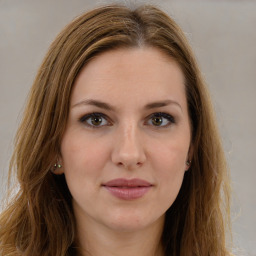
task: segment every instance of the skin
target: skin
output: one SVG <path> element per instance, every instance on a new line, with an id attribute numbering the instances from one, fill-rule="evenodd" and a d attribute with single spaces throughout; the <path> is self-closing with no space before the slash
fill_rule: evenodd
<path id="1" fill-rule="evenodd" d="M 71 97 L 70 112 L 65 133 L 62 140 L 60 161 L 63 166 L 58 172 L 65 174 L 68 186 L 73 197 L 73 205 L 77 226 L 78 237 L 82 250 L 82 255 L 163 255 L 160 240 L 164 222 L 165 212 L 173 203 L 180 189 L 185 171 L 189 168 L 186 164 L 191 154 L 191 132 L 186 100 L 183 74 L 176 62 L 157 49 L 144 47 L 146 48 L 119 49 L 107 52 L 96 57 L 85 66 L 76 79 Z M 111 194 L 102 184 L 117 178 L 124 178 L 128 179 L 137 178 L 145 180 L 152 185 L 148 192 L 140 198 L 129 200 L 120 199 Z M 83 116 L 94 112 L 105 114 L 100 121 L 93 123 L 93 118 Z M 165 117 L 160 117 L 156 125 L 153 114 L 158 112 L 165 113 L 172 116 L 172 122 Z M 110 109 L 103 105 L 96 104 L 90 100 L 105 102 Z M 156 102 L 162 104 L 151 105 Z"/>

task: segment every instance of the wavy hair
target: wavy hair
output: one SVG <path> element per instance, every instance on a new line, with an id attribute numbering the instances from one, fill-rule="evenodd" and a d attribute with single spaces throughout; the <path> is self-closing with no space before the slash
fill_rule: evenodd
<path id="1" fill-rule="evenodd" d="M 202 256 L 223 256 L 228 254 L 225 237 L 226 227 L 229 227 L 229 208 L 230 200 L 229 176 L 219 134 L 217 129 L 211 101 L 195 59 L 186 38 L 178 25 L 166 13 L 151 5 L 144 5 L 137 8 L 129 8 L 125 6 L 115 4 L 96 8 L 83 14 L 72 21 L 56 38 L 45 57 L 32 86 L 21 124 L 16 135 L 15 148 L 10 166 L 9 176 L 16 175 L 19 183 L 19 191 L 2 212 L 0 218 L 0 255 L 9 256 L 58 256 L 79 255 L 79 249 L 76 240 L 75 222 L 71 202 L 72 198 L 66 184 L 64 175 L 60 176 L 54 175 L 50 170 L 60 152 L 60 143 L 65 129 L 69 111 L 70 96 L 74 82 L 82 67 L 94 57 L 106 51 L 121 48 L 144 47 L 155 47 L 177 62 L 182 70 L 185 78 L 185 85 L 190 119 L 192 127 L 193 153 L 191 168 L 185 174 L 182 186 L 176 200 L 166 213 L 166 219 L 162 237 L 162 242 L 166 256 L 187 256 L 191 255 Z"/>

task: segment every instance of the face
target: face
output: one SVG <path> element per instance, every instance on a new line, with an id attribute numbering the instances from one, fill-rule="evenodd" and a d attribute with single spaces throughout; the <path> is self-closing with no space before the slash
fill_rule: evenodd
<path id="1" fill-rule="evenodd" d="M 184 78 L 180 68 L 172 59 L 154 48 L 136 48 L 114 50 L 99 55 L 85 66 L 76 79 L 71 97 L 70 111 L 66 130 L 61 145 L 61 161 L 68 186 L 73 198 L 74 213 L 78 223 L 102 226 L 115 230 L 128 231 L 146 228 L 163 222 L 166 210 L 172 205 L 180 189 L 183 179 L 184 173 L 188 168 L 186 162 L 189 158 L 189 152 L 191 136 L 184 83 Z"/>

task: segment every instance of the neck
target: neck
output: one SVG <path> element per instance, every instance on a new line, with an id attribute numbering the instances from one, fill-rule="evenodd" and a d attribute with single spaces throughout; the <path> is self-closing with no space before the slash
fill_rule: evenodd
<path id="1" fill-rule="evenodd" d="M 132 231 L 118 231 L 109 229 L 108 227 L 96 225 L 90 226 L 91 223 L 86 223 L 86 225 L 80 225 L 77 227 L 78 237 L 78 241 L 80 249 L 80 256 L 116 256 L 120 255 L 125 256 L 132 256 L 136 255 L 145 256 L 164 256 L 163 249 L 161 243 L 161 238 L 164 222 L 163 218 L 159 220 L 151 226 L 140 230 Z"/>

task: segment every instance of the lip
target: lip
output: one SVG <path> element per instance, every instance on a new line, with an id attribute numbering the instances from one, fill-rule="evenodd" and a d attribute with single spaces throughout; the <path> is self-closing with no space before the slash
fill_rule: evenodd
<path id="1" fill-rule="evenodd" d="M 105 188 L 114 196 L 120 199 L 127 200 L 132 200 L 137 199 L 142 197 L 151 189 L 153 185 L 147 181 L 140 179 L 124 179 L 120 178 L 122 179 L 117 179 L 111 180 L 101 185 Z"/>

